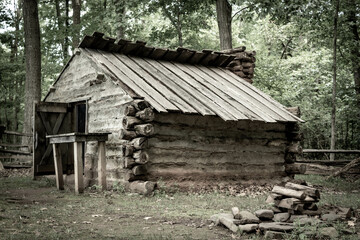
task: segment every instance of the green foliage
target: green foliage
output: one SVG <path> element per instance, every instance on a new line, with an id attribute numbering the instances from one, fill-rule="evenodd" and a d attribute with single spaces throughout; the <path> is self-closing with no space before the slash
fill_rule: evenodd
<path id="1" fill-rule="evenodd" d="M 207 20 L 213 12 L 213 8 L 210 4 L 210 1 L 184 0 L 156 0 L 151 3 L 149 9 L 153 12 L 157 12 L 160 10 L 164 19 L 168 20 L 169 24 L 164 25 L 161 29 L 157 29 L 155 25 L 152 29 L 152 35 L 149 36 L 151 40 L 170 44 L 170 47 L 181 46 L 187 47 L 199 45 L 197 43 L 196 33 L 202 29 L 207 29 L 209 26 Z M 177 39 L 176 44 L 172 43 L 172 39 Z"/>
<path id="2" fill-rule="evenodd" d="M 254 85 L 260 88 L 285 106 L 300 106 L 302 114 L 302 119 L 306 121 L 302 126 L 302 131 L 304 135 L 303 148 L 329 149 L 330 143 L 331 96 L 332 86 L 332 52 L 331 48 L 313 43 L 313 32 L 302 32 L 301 27 L 295 22 L 289 22 L 285 24 L 277 23 L 271 20 L 270 16 L 261 18 L 255 15 L 248 23 L 241 22 L 238 30 L 234 32 L 238 38 L 238 43 L 252 49 L 256 49 L 256 68 L 254 80 Z M 356 97 L 353 88 L 352 69 L 348 62 L 340 61 L 338 68 L 337 118 L 338 126 L 337 132 L 338 138 L 337 148 L 352 149 L 359 148 L 360 137 L 357 135 L 359 122 L 356 115 L 358 109 L 356 105 Z M 235 22 L 235 27 L 240 23 Z"/>
<path id="3" fill-rule="evenodd" d="M 334 9 L 334 1 L 322 0 L 270 1 L 266 0 L 246 1 L 232 0 L 233 12 L 233 46 L 245 45 L 248 50 L 257 50 L 254 84 L 261 89 L 286 106 L 301 106 L 302 118 L 307 122 L 301 126 L 305 137 L 303 148 L 329 148 L 330 139 L 331 86 L 332 72 L 332 20 Z M 90 35 L 95 31 L 103 32 L 108 36 L 115 37 L 121 27 L 125 39 L 147 41 L 149 45 L 167 48 L 174 48 L 181 46 L 197 50 L 208 49 L 219 49 L 218 29 L 214 1 L 156 0 L 152 1 L 132 0 L 90 0 L 82 2 L 80 35 Z M 0 124 L 5 124 L 11 130 L 21 129 L 25 77 L 24 64 L 21 11 L 17 1 L 3 0 L 0 4 L 0 25 L 3 29 L 0 33 L 0 114 Z M 359 109 L 354 88 L 354 67 L 360 64 L 356 55 L 360 42 L 354 40 L 354 29 L 358 29 L 358 14 L 360 10 L 359 1 L 347 0 L 341 3 L 339 19 L 339 39 L 337 113 L 337 148 L 352 149 L 360 149 L 360 122 L 357 116 Z M 72 26 L 72 11 L 71 0 L 67 6 L 65 1 L 50 1 L 40 0 L 39 5 L 39 13 L 41 29 L 42 71 L 42 83 L 43 95 L 47 92 L 49 86 L 56 78 L 72 53 L 72 37 L 77 29 Z M 14 45 L 17 41 L 17 52 L 14 56 Z"/>

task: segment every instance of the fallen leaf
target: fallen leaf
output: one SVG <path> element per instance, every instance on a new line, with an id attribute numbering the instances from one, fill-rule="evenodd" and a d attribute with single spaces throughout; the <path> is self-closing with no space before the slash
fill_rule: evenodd
<path id="1" fill-rule="evenodd" d="M 347 222 L 348 226 L 353 227 L 355 226 L 355 222 L 353 221 L 349 221 Z"/>

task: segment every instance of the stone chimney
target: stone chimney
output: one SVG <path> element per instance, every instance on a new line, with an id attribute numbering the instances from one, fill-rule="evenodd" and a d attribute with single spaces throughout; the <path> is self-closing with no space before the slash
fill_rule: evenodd
<path id="1" fill-rule="evenodd" d="M 254 71 L 256 58 L 255 59 L 256 52 L 254 51 L 246 51 L 246 46 L 241 46 L 243 47 L 239 47 L 232 49 L 221 51 L 221 53 L 227 54 L 235 56 L 234 60 L 228 64 L 226 68 L 230 70 L 235 74 L 252 84 L 252 79 L 254 75 Z"/>

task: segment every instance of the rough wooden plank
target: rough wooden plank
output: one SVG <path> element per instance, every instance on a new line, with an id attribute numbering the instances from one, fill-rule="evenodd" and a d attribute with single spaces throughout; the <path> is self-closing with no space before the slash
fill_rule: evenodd
<path id="1" fill-rule="evenodd" d="M 15 159 L 26 160 L 30 161 L 32 160 L 32 156 L 30 155 L 2 155 L 1 154 L 0 159 Z"/>
<path id="2" fill-rule="evenodd" d="M 64 182 L 63 175 L 62 162 L 60 149 L 58 145 L 59 144 L 52 144 L 54 156 L 54 161 L 56 180 L 56 184 L 58 189 L 60 190 L 64 190 Z"/>
<path id="3" fill-rule="evenodd" d="M 251 111 L 266 122 L 277 122 L 274 120 L 279 118 L 279 116 L 274 110 L 270 109 L 263 104 L 264 100 L 252 95 L 251 93 L 243 88 L 233 85 L 234 81 L 229 77 L 218 75 L 212 70 L 216 68 L 208 68 L 200 66 L 196 66 L 199 70 L 207 75 L 211 78 L 216 82 L 223 85 L 222 89 L 230 94 L 235 99 L 239 102 L 243 104 L 247 109 Z M 285 120 L 281 118 L 280 119 Z"/>
<path id="4" fill-rule="evenodd" d="M 163 61 L 157 62 L 150 62 L 152 65 L 172 79 L 176 84 L 187 92 L 187 95 L 191 95 L 193 100 L 186 100 L 192 107 L 196 109 L 203 115 L 211 115 L 216 114 L 225 120 L 236 120 L 236 118 L 222 109 L 217 104 L 213 102 L 213 99 L 211 99 L 198 89 L 191 85 L 194 83 L 188 79 L 190 78 L 184 78 L 183 76 L 179 76 L 182 71 L 175 67 L 172 63 Z"/>
<path id="5" fill-rule="evenodd" d="M 208 68 L 200 66 L 195 66 L 199 70 L 199 74 L 202 73 L 206 75 L 204 77 L 208 76 L 209 80 L 213 79 L 213 83 L 217 85 L 221 89 L 226 92 L 239 103 L 240 103 L 249 110 L 244 112 L 253 112 L 258 118 L 262 119 L 266 122 L 276 122 L 274 119 L 274 113 L 266 108 L 261 106 L 263 105 L 259 100 L 258 103 L 256 99 L 246 91 L 245 92 L 238 88 L 234 88 L 233 84 L 216 74 Z"/>
<path id="6" fill-rule="evenodd" d="M 169 50 L 162 58 L 162 60 L 170 61 L 174 61 L 180 54 L 181 53 L 173 50 Z"/>
<path id="7" fill-rule="evenodd" d="M 205 55 L 201 60 L 199 63 L 200 64 L 206 66 L 218 57 L 218 54 L 214 54 L 213 55 L 212 50 L 203 50 L 204 55 Z"/>
<path id="8" fill-rule="evenodd" d="M 12 150 L 4 149 L 0 148 L 0 152 L 7 153 L 15 154 L 26 155 L 31 155 L 31 152 L 27 151 L 16 150 Z"/>
<path id="9" fill-rule="evenodd" d="M 181 111 L 185 113 L 194 113 L 197 111 L 180 97 L 170 90 L 173 89 L 176 85 L 170 81 L 163 74 L 159 73 L 155 70 L 146 62 L 142 59 L 136 58 L 130 58 L 133 62 L 128 65 L 136 72 L 144 78 L 147 82 L 161 93 L 173 104 Z"/>
<path id="10" fill-rule="evenodd" d="M 113 72 L 118 79 L 120 81 L 124 84 L 126 85 L 141 96 L 143 96 L 157 111 L 162 112 L 167 112 L 166 108 L 165 108 L 155 100 L 155 97 L 153 97 L 153 93 L 155 95 L 159 95 L 159 93 L 146 83 L 144 81 L 139 87 L 139 83 L 128 77 L 121 69 L 118 63 L 120 63 L 118 59 L 112 54 L 109 54 L 97 52 L 93 52 L 93 56 L 98 59 L 98 61 L 102 62 L 108 67 L 111 72 Z"/>
<path id="11" fill-rule="evenodd" d="M 238 120 L 243 119 L 260 120 L 264 120 L 267 122 L 276 122 L 272 119 L 267 117 L 260 117 L 265 114 L 263 114 L 259 108 L 259 110 L 251 103 L 253 100 L 242 97 L 239 93 L 234 91 L 233 88 L 227 86 L 225 81 L 221 81 L 221 79 L 215 79 L 208 75 L 200 69 L 206 69 L 205 67 L 199 66 L 197 67 L 189 65 L 182 66 L 187 68 L 182 70 L 189 72 L 193 76 L 198 76 L 195 79 L 201 82 L 225 101 L 224 108 L 229 112 L 234 113 L 238 113 L 236 116 Z"/>
<path id="12" fill-rule="evenodd" d="M 32 147 L 26 144 L 12 144 L 4 143 L 0 143 L 0 147 L 4 147 L 17 148 L 25 147 L 29 148 Z"/>
<path id="13" fill-rule="evenodd" d="M 24 133 L 12 131 L 5 130 L 3 133 L 9 135 L 22 136 L 31 137 L 34 136 L 30 133 Z"/>
<path id="14" fill-rule="evenodd" d="M 204 56 L 205 58 L 205 54 L 201 52 L 195 52 L 189 60 L 188 58 L 188 63 L 193 64 L 197 64 L 201 61 Z"/>
<path id="15" fill-rule="evenodd" d="M 67 104 L 62 104 L 58 103 L 54 104 L 48 103 L 50 104 L 44 104 L 38 103 L 36 108 L 38 112 L 45 112 L 62 113 L 67 113 Z"/>
<path id="16" fill-rule="evenodd" d="M 189 49 L 180 48 L 180 46 L 177 50 L 177 52 L 180 52 L 180 56 L 179 54 L 178 57 L 174 60 L 177 62 L 184 63 L 186 62 L 194 55 L 195 51 L 187 50 Z"/>
<path id="17" fill-rule="evenodd" d="M 254 98 L 258 98 L 261 97 L 260 99 L 263 103 L 265 105 L 274 110 L 274 112 L 281 116 L 278 117 L 284 118 L 286 121 L 295 122 L 304 122 L 304 121 L 288 112 L 281 104 L 277 102 L 266 94 L 262 92 L 251 84 L 247 82 L 236 76 L 236 75 L 229 71 L 221 68 L 209 68 L 213 71 L 228 80 L 232 82 L 233 84 L 241 89 L 244 89 L 244 91 L 248 91 Z"/>
<path id="18" fill-rule="evenodd" d="M 147 88 L 145 84 L 147 84 L 154 90 L 149 92 L 156 100 L 158 102 L 166 109 L 174 111 L 180 110 L 173 103 L 166 98 L 166 95 L 162 96 L 170 91 L 162 85 L 157 82 L 153 77 L 148 74 L 143 70 L 134 62 L 128 57 L 124 55 L 118 54 L 113 55 L 117 58 L 122 66 L 122 71 L 130 78 L 137 82 L 139 86 L 146 90 Z"/>
<path id="19" fill-rule="evenodd" d="M 53 128 L 51 132 L 48 132 L 48 134 L 57 134 L 61 126 L 66 115 L 66 113 L 59 113 L 59 114 Z M 50 156 L 52 149 L 50 145 L 49 143 L 44 154 L 41 159 L 41 160 L 40 164 L 46 159 Z"/>
<path id="20" fill-rule="evenodd" d="M 98 186 L 99 184 L 102 188 L 102 190 L 106 190 L 107 189 L 106 172 L 106 155 L 105 142 L 101 141 L 100 141 L 98 143 Z"/>
<path id="21" fill-rule="evenodd" d="M 155 48 L 148 57 L 152 59 L 156 60 L 160 59 L 167 53 L 168 49 Z"/>
<path id="22" fill-rule="evenodd" d="M 143 47 L 139 49 L 137 53 L 133 55 L 140 57 L 147 57 L 153 52 L 155 48 L 150 46 L 143 46 Z"/>
<path id="23" fill-rule="evenodd" d="M 238 111 L 234 108 L 228 110 L 229 107 L 227 107 L 228 103 L 227 103 L 222 99 L 211 91 L 209 90 L 208 86 L 200 84 L 197 80 L 195 76 L 191 76 L 186 72 L 189 71 L 180 64 L 174 64 L 167 62 L 162 62 L 162 65 L 166 67 L 170 71 L 174 74 L 180 79 L 191 86 L 190 90 L 196 94 L 201 102 L 209 108 L 215 113 L 226 121 L 231 120 L 244 119 L 248 119 L 242 113 Z"/>
<path id="24" fill-rule="evenodd" d="M 75 190 L 76 194 L 83 193 L 84 189 L 83 172 L 83 164 L 82 153 L 83 151 L 81 142 L 74 142 L 74 163 L 75 183 Z"/>
<path id="25" fill-rule="evenodd" d="M 280 186 L 274 186 L 272 190 L 273 193 L 275 193 L 286 196 L 303 200 L 305 199 L 306 195 L 304 192 L 305 191 L 299 191 L 282 187 Z"/>
<path id="26" fill-rule="evenodd" d="M 118 81 L 118 79 L 114 73 L 110 70 L 108 66 L 107 66 L 102 62 L 97 60 L 97 59 L 91 54 L 95 52 L 95 50 L 85 48 L 84 50 L 86 57 L 90 59 L 90 61 L 94 63 L 98 66 L 99 70 L 99 71 L 103 71 L 113 82 L 120 86 L 121 86 L 122 89 L 128 93 L 130 97 L 135 98 L 137 98 L 141 96 L 137 93 L 127 85 L 120 81 Z M 78 92 L 81 94 L 81 91 Z"/>

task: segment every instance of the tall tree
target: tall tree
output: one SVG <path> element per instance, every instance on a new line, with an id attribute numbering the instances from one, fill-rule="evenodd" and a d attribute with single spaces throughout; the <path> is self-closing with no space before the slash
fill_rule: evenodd
<path id="1" fill-rule="evenodd" d="M 177 39 L 177 45 L 181 47 L 184 45 L 184 33 L 191 31 L 197 32 L 201 27 L 205 27 L 207 24 L 207 16 L 209 16 L 211 12 L 211 8 L 207 0 L 203 1 L 193 0 L 155 0 L 150 4 L 150 8 L 157 12 L 159 8 L 164 16 L 166 18 L 170 21 L 172 28 L 171 30 L 175 30 L 175 32 Z M 170 35 L 168 30 L 166 31 L 167 35 Z"/>
<path id="2" fill-rule="evenodd" d="M 228 0 L 216 0 L 216 6 L 217 20 L 219 31 L 220 44 L 220 48 L 221 50 L 230 49 L 232 48 L 232 7 Z"/>
<path id="3" fill-rule="evenodd" d="M 41 97 L 41 62 L 40 39 L 40 30 L 38 14 L 38 4 L 37 0 L 27 0 L 23 2 L 23 16 L 24 22 L 25 44 L 25 53 L 26 71 L 25 94 L 24 130 L 24 132 L 31 132 L 32 128 L 33 106 L 34 101 L 40 101 Z"/>
<path id="4" fill-rule="evenodd" d="M 349 0 L 347 3 L 349 11 L 348 10 L 347 17 L 347 24 L 346 24 L 349 28 L 349 32 L 351 33 L 350 37 L 350 41 L 354 43 L 350 44 L 351 48 L 351 59 L 353 71 L 353 75 L 355 88 L 357 99 L 358 108 L 359 112 L 358 111 L 358 116 L 360 119 L 360 46 L 359 23 L 359 19 L 358 21 L 359 16 L 360 6 L 359 1 L 351 0 Z"/>
<path id="5" fill-rule="evenodd" d="M 117 22 L 116 36 L 118 40 L 119 39 L 124 38 L 125 34 L 125 30 L 126 24 L 125 25 L 126 9 L 126 2 L 128 1 L 122 0 L 116 0 L 115 3 L 115 9 L 118 21 Z"/>
<path id="6" fill-rule="evenodd" d="M 73 16 L 73 45 L 72 43 L 73 49 L 77 47 L 78 47 L 79 43 L 80 27 L 81 15 L 81 0 L 72 0 Z"/>
<path id="7" fill-rule="evenodd" d="M 336 137 L 336 92 L 337 62 L 337 33 L 338 17 L 340 1 L 338 0 L 336 2 L 336 4 L 334 17 L 334 21 L 333 42 L 333 71 L 332 102 L 331 125 L 331 138 L 330 149 L 333 150 L 335 149 Z M 334 162 L 335 156 L 335 154 L 331 152 L 330 156 L 330 160 Z"/>

